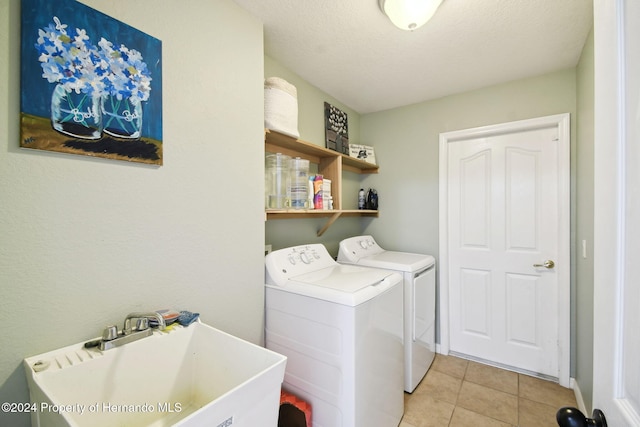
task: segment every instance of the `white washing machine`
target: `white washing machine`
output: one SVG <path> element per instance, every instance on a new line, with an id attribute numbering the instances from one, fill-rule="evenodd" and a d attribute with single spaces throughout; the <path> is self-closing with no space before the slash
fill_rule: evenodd
<path id="1" fill-rule="evenodd" d="M 283 388 L 309 402 L 312 407 L 312 426 L 319 427 L 397 427 L 404 413 L 403 372 L 403 299 L 402 276 L 397 273 L 379 269 L 337 264 L 322 244 L 311 244 L 273 251 L 265 257 L 266 277 L 266 302 L 265 337 L 266 347 L 288 357 Z"/>
<path id="2" fill-rule="evenodd" d="M 338 259 L 339 263 L 373 267 L 399 272 L 403 276 L 404 290 L 404 359 L 405 363 L 404 384 L 404 390 L 411 394 L 425 375 L 435 356 L 435 305 L 436 295 L 435 272 L 435 261 L 434 256 L 411 253 L 384 250 L 375 241 L 372 236 L 364 235 L 346 239 L 340 242 Z"/>

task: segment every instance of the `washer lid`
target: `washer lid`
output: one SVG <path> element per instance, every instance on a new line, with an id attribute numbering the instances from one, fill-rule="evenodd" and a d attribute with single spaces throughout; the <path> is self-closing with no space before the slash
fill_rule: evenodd
<path id="1" fill-rule="evenodd" d="M 401 271 L 414 272 L 429 267 L 435 263 L 434 257 L 429 255 L 391 251 L 385 251 L 380 253 L 360 258 L 357 262 L 358 265 Z"/>
<path id="2" fill-rule="evenodd" d="M 337 265 L 308 273 L 291 278 L 288 280 L 303 283 L 318 286 L 342 292 L 353 293 L 367 287 L 377 285 L 392 274 L 387 271 L 352 265 L 345 265 L 337 264 Z"/>
<path id="3" fill-rule="evenodd" d="M 336 266 L 323 269 L 290 278 L 282 285 L 266 284 L 268 291 L 282 291 L 306 296 L 342 305 L 354 307 L 366 302 L 384 293 L 395 286 L 401 286 L 402 278 L 399 273 L 365 267 L 346 265 L 336 265 Z"/>

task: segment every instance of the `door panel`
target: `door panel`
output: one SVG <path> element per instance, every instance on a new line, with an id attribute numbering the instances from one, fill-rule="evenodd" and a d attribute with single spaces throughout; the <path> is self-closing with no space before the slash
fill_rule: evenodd
<path id="1" fill-rule="evenodd" d="M 538 158 L 538 153 L 509 147 L 506 151 L 506 202 L 506 213 L 507 249 L 511 250 L 516 249 L 521 250 L 525 249 L 532 250 L 538 249 L 538 213 L 537 208 L 539 204 L 538 185 L 537 180 L 528 178 L 539 176 Z"/>
<path id="2" fill-rule="evenodd" d="M 482 338 L 488 338 L 492 335 L 491 330 L 491 297 L 490 272 L 486 271 L 466 269 L 460 269 L 460 297 L 461 305 L 460 309 L 462 321 L 462 331 L 467 334 L 478 336 Z"/>
<path id="3" fill-rule="evenodd" d="M 539 279 L 525 275 L 507 274 L 507 311 L 506 315 L 507 323 L 506 325 L 507 333 L 506 341 L 512 344 L 528 346 L 535 348 L 539 348 L 539 330 L 538 326 L 541 322 L 538 310 L 540 304 Z"/>
<path id="4" fill-rule="evenodd" d="M 491 213 L 490 208 L 490 154 L 490 150 L 485 150 L 460 161 L 461 178 L 461 209 L 465 211 L 467 215 L 460 217 L 461 246 L 471 248 L 489 248 L 489 234 Z"/>

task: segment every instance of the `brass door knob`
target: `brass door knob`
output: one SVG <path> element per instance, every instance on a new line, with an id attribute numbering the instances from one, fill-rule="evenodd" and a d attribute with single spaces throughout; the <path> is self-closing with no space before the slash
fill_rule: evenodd
<path id="1" fill-rule="evenodd" d="M 543 267 L 549 269 L 554 268 L 555 264 L 554 261 L 550 260 L 546 260 L 541 264 L 533 264 L 534 267 Z"/>

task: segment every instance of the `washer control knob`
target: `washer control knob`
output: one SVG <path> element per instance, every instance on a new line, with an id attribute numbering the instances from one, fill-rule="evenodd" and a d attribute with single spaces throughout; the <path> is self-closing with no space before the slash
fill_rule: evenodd
<path id="1" fill-rule="evenodd" d="M 367 249 L 368 248 L 368 244 L 366 240 L 362 240 L 361 242 L 360 240 L 360 245 L 363 249 Z"/>
<path id="2" fill-rule="evenodd" d="M 289 262 L 294 265 L 296 264 L 295 259 L 293 255 L 291 253 L 288 257 Z"/>
<path id="3" fill-rule="evenodd" d="M 307 252 L 302 252 L 300 255 L 300 260 L 306 264 L 310 264 L 311 260 L 306 253 Z"/>

